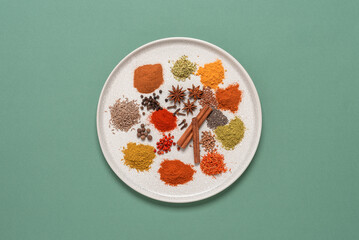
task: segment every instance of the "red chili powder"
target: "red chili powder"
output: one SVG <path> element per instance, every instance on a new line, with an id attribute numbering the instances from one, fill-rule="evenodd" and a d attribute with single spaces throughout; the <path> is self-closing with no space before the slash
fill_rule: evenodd
<path id="1" fill-rule="evenodd" d="M 226 164 L 224 162 L 224 156 L 215 151 L 207 153 L 205 156 L 204 155 L 200 163 L 200 167 L 203 173 L 207 174 L 205 175 L 210 175 L 212 176 L 217 175 L 223 173 L 225 173 L 227 170 Z"/>
<path id="2" fill-rule="evenodd" d="M 179 160 L 165 160 L 161 163 L 161 167 L 158 171 L 160 174 L 160 179 L 167 184 L 172 186 L 176 186 L 180 184 L 184 184 L 192 180 L 193 180 L 193 175 L 196 171 L 193 169 L 193 165 L 187 164 L 185 164 Z"/>
<path id="3" fill-rule="evenodd" d="M 216 98 L 218 103 L 218 107 L 223 110 L 229 110 L 234 113 L 238 110 L 238 106 L 242 99 L 242 93 L 239 89 L 239 85 L 237 84 L 233 84 L 224 89 L 219 88 L 216 92 Z"/>
<path id="4" fill-rule="evenodd" d="M 153 65 L 144 65 L 137 68 L 134 73 L 134 87 L 141 93 L 151 93 L 157 89 L 164 81 L 163 78 L 163 74 L 162 65 L 160 64 L 155 64 Z"/>
<path id="5" fill-rule="evenodd" d="M 172 116 L 174 115 L 166 109 L 161 109 L 163 110 L 158 110 L 152 113 L 150 117 L 150 120 L 151 122 L 159 131 L 164 132 L 170 131 L 177 127 L 176 120 L 177 120 L 176 116 Z"/>

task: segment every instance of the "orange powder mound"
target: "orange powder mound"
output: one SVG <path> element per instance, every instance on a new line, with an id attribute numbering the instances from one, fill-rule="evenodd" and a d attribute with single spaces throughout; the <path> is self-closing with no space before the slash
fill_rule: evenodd
<path id="1" fill-rule="evenodd" d="M 223 83 L 224 75 L 224 69 L 221 60 L 218 60 L 212 63 L 205 64 L 204 67 L 199 67 L 199 68 L 196 74 L 197 75 L 201 77 L 201 83 L 205 86 L 207 86 L 213 89 L 217 89 L 219 84 Z"/>
<path id="2" fill-rule="evenodd" d="M 237 84 L 233 84 L 224 89 L 219 88 L 216 92 L 216 99 L 218 103 L 218 107 L 223 110 L 229 110 L 234 113 L 238 110 L 238 106 L 242 99 L 242 91 L 239 90 L 239 85 Z"/>
<path id="3" fill-rule="evenodd" d="M 177 122 L 176 124 L 177 118 L 177 117 L 173 115 L 174 114 L 170 112 L 166 109 L 160 109 L 162 110 L 158 110 L 152 113 L 150 117 L 150 122 L 154 125 L 156 129 L 162 132 L 165 132 L 170 131 L 176 128 L 177 126 Z"/>
<path id="4" fill-rule="evenodd" d="M 164 81 L 163 78 L 163 74 L 162 65 L 160 64 L 155 64 L 153 65 L 144 65 L 137 68 L 134 73 L 134 87 L 141 93 L 151 93 L 157 89 Z"/>
<path id="5" fill-rule="evenodd" d="M 193 180 L 193 175 L 196 171 L 193 169 L 193 165 L 187 164 L 185 164 L 179 160 L 174 159 L 176 160 L 164 160 L 161 164 L 161 166 L 157 173 L 160 173 L 160 179 L 167 184 L 172 186 L 176 186 L 180 184 L 184 184 L 192 180 Z"/>

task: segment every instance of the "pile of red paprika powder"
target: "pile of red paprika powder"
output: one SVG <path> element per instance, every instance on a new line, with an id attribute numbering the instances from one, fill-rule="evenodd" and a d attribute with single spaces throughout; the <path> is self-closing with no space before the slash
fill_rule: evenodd
<path id="1" fill-rule="evenodd" d="M 161 166 L 159 170 L 158 169 L 158 173 L 160 173 L 160 179 L 168 185 L 172 186 L 176 186 L 180 184 L 184 184 L 192 180 L 193 180 L 193 175 L 196 171 L 193 169 L 193 165 L 189 164 L 185 164 L 179 160 L 175 159 L 176 160 L 171 160 L 165 159 L 161 164 Z"/>
<path id="2" fill-rule="evenodd" d="M 160 109 L 162 110 L 158 110 L 152 113 L 150 117 L 150 122 L 154 125 L 156 129 L 162 132 L 167 132 L 172 130 L 176 128 L 177 126 L 177 122 L 176 124 L 177 118 L 177 117 L 173 115 L 174 114 L 170 112 L 166 109 Z"/>

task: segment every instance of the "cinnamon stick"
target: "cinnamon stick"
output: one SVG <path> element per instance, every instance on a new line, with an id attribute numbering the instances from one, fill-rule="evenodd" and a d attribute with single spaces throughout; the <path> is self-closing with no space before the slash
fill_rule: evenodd
<path id="1" fill-rule="evenodd" d="M 199 119 L 199 127 L 200 127 L 211 112 L 212 110 L 213 109 L 209 107 L 202 117 L 202 118 Z M 189 143 L 191 140 L 193 136 L 193 132 L 191 131 L 188 136 L 188 138 L 186 138 L 184 142 L 179 146 L 182 148 L 186 148 L 186 147 Z"/>
<path id="2" fill-rule="evenodd" d="M 177 145 L 181 147 L 181 146 L 188 137 L 192 130 L 192 124 L 190 124 L 188 128 L 185 131 L 177 142 Z M 202 108 L 197 116 L 197 119 L 201 119 L 205 113 L 210 107 L 206 105 L 206 106 Z"/>
<path id="3" fill-rule="evenodd" d="M 182 148 L 185 148 L 191 140 L 193 136 L 192 125 L 191 123 L 177 142 L 177 145 Z M 197 117 L 199 127 L 201 126 L 210 113 L 211 113 L 212 109 L 212 108 L 207 106 L 202 109 L 201 110 Z"/>
<path id="4" fill-rule="evenodd" d="M 193 146 L 194 160 L 195 164 L 199 164 L 200 162 L 200 156 L 199 139 L 199 123 L 197 118 L 195 116 L 192 120 L 192 124 L 193 140 Z"/>

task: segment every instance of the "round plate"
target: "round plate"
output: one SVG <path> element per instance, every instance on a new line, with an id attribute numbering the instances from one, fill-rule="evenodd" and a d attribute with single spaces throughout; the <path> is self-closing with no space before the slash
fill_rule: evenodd
<path id="1" fill-rule="evenodd" d="M 97 130 L 100 144 L 107 162 L 120 179 L 133 189 L 142 194 L 151 198 L 167 202 L 181 203 L 197 201 L 213 196 L 225 189 L 238 179 L 248 166 L 253 158 L 259 142 L 261 132 L 262 120 L 260 101 L 255 87 L 250 77 L 238 61 L 225 51 L 214 45 L 204 41 L 188 38 L 167 38 L 151 42 L 140 47 L 125 57 L 114 69 L 109 76 L 102 90 L 99 100 L 97 112 Z M 173 78 L 170 68 L 177 59 L 186 54 L 191 62 L 195 62 L 200 66 L 220 59 L 226 71 L 223 84 L 218 85 L 222 88 L 234 83 L 239 83 L 239 87 L 242 92 L 242 101 L 239 106 L 239 110 L 234 114 L 224 111 L 229 120 L 239 115 L 246 127 L 246 131 L 243 140 L 231 151 L 224 150 L 220 145 L 218 151 L 224 155 L 225 162 L 229 171 L 215 178 L 202 173 L 199 166 L 194 167 L 196 171 L 193 181 L 175 187 L 164 184 L 160 179 L 158 171 L 161 162 L 165 159 L 178 159 L 184 162 L 193 164 L 193 150 L 190 145 L 184 150 L 178 151 L 173 147 L 171 152 L 156 157 L 149 171 L 139 172 L 124 165 L 122 160 L 123 156 L 121 150 L 129 142 L 143 143 L 137 138 L 135 129 L 125 132 L 117 131 L 113 134 L 109 125 L 110 116 L 109 107 L 119 98 L 135 99 L 140 104 L 140 94 L 133 86 L 133 80 L 134 70 L 140 65 L 162 63 L 164 82 L 160 88 L 163 92 L 160 96 L 160 103 L 164 106 L 168 105 L 164 100 L 171 86 L 179 84 L 185 88 L 200 84 L 200 76 L 192 76 L 184 82 L 179 82 Z M 154 146 L 157 140 L 161 137 L 161 133 L 149 124 L 147 111 L 145 116 L 141 116 L 141 123 L 146 123 L 150 127 L 153 138 L 152 142 L 144 142 Z M 177 141 L 184 131 L 177 129 L 171 132 Z M 200 131 L 208 130 L 206 122 L 200 127 Z M 192 116 L 188 116 L 186 121 L 190 124 Z M 199 108 L 194 113 L 195 117 L 199 113 Z M 205 152 L 201 149 L 201 155 Z"/>

